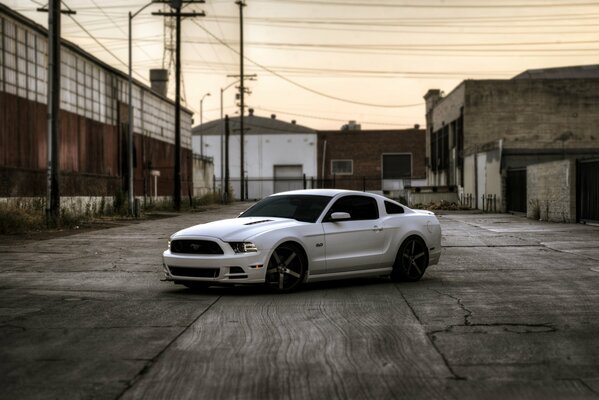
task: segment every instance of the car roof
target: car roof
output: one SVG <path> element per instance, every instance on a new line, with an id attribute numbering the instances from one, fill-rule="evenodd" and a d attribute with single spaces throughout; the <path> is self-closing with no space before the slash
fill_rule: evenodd
<path id="1" fill-rule="evenodd" d="M 373 195 L 370 193 L 350 190 L 340 189 L 307 189 L 303 190 L 298 190 L 282 192 L 276 193 L 271 196 L 286 195 L 312 195 L 329 196 L 333 197 L 340 194 L 352 194 L 350 193 L 358 194 L 362 194 Z"/>

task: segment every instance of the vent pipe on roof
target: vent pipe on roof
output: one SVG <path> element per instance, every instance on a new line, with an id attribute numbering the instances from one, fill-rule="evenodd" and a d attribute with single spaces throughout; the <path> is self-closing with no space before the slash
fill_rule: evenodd
<path id="1" fill-rule="evenodd" d="M 150 69 L 150 75 L 151 89 L 156 93 L 164 97 L 168 96 L 167 95 L 168 81 L 168 70 L 164 69 Z"/>
<path id="2" fill-rule="evenodd" d="M 249 108 L 248 111 L 250 117 L 254 115 L 254 110 L 253 108 Z"/>

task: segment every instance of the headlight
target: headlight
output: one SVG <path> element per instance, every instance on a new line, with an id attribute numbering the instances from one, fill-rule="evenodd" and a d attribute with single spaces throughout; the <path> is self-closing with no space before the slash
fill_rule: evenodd
<path id="1" fill-rule="evenodd" d="M 229 244 L 235 253 L 257 252 L 258 250 L 255 244 L 251 242 L 229 242 Z"/>

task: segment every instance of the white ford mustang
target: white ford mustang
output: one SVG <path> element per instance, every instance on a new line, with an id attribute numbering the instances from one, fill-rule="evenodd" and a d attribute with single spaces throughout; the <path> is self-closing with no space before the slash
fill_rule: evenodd
<path id="1" fill-rule="evenodd" d="M 412 209 L 379 195 L 354 191 L 321 189 L 317 190 L 300 190 L 274 194 L 258 202 L 238 217 L 198 225 L 179 231 L 171 236 L 168 249 L 163 254 L 163 265 L 167 280 L 194 288 L 201 288 L 213 285 L 245 283 L 265 283 L 277 291 L 286 292 L 296 289 L 303 282 L 372 276 L 389 275 L 395 280 L 418 281 L 428 266 L 438 262 L 441 251 L 441 230 L 439 222 L 432 212 Z"/>

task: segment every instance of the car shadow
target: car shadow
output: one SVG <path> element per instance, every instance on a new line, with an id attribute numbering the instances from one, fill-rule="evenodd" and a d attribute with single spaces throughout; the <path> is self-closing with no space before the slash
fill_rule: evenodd
<path id="1" fill-rule="evenodd" d="M 181 285 L 175 285 L 169 293 L 183 296 L 204 295 L 219 296 L 236 296 L 291 295 L 296 293 L 319 292 L 337 290 L 341 290 L 358 287 L 367 287 L 391 285 L 407 285 L 412 286 L 427 282 L 435 278 L 425 277 L 420 281 L 416 282 L 392 282 L 388 276 L 380 276 L 382 277 L 361 278 L 357 278 L 338 280 L 318 282 L 305 283 L 295 291 L 290 293 L 278 293 L 264 285 L 254 284 L 217 285 L 201 289 L 191 289 Z"/>

